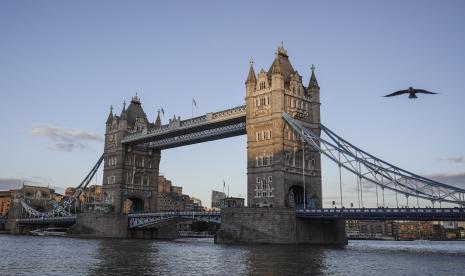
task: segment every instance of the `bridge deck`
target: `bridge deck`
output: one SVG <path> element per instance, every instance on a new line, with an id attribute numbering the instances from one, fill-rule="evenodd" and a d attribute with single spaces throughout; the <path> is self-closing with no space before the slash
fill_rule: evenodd
<path id="1" fill-rule="evenodd" d="M 309 219 L 328 219 L 369 220 L 410 220 L 433 221 L 465 221 L 465 208 L 349 208 L 340 209 L 325 208 L 321 209 L 302 209 L 296 210 L 296 215 L 298 218 Z"/>

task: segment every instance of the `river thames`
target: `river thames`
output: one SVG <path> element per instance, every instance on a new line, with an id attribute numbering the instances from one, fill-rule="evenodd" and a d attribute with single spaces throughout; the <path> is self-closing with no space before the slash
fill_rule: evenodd
<path id="1" fill-rule="evenodd" d="M 0 235 L 0 275 L 328 275 L 465 275 L 465 242 L 411 242 L 389 241 L 350 241 L 348 245 L 342 248 L 320 247 L 288 245 L 258 245 L 254 246 L 234 245 L 215 245 L 212 239 L 181 239 L 173 241 L 101 239 L 81 239 L 58 237 L 41 237 Z"/>

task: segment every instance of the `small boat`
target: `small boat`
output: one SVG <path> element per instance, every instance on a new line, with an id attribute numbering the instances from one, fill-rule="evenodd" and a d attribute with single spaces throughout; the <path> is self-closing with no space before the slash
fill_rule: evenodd
<path id="1" fill-rule="evenodd" d="M 36 236 L 65 236 L 68 229 L 66 228 L 46 228 L 44 229 L 37 229 L 29 232 L 33 235 Z"/>
<path id="2" fill-rule="evenodd" d="M 423 243 L 426 242 L 430 242 L 430 240 L 424 239 L 420 239 L 422 238 L 413 240 L 415 242 L 419 242 Z"/>

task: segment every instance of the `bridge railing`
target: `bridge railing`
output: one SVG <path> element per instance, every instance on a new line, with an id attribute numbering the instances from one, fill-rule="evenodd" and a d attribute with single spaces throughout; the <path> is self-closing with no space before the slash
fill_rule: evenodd
<path id="1" fill-rule="evenodd" d="M 356 219 L 363 220 L 367 219 L 394 220 L 432 220 L 436 221 L 449 220 L 465 220 L 465 208 L 325 208 L 321 209 L 300 209 L 296 210 L 296 216 L 302 218 L 316 218 L 339 219 Z"/>
<path id="2" fill-rule="evenodd" d="M 197 216 L 220 215 L 220 211 L 165 211 L 167 212 L 164 211 L 160 212 L 154 212 L 134 213 L 129 213 L 128 216 L 129 218 L 134 217 L 147 217 L 166 216 L 172 215 L 179 216 L 193 216 L 191 215 Z"/>

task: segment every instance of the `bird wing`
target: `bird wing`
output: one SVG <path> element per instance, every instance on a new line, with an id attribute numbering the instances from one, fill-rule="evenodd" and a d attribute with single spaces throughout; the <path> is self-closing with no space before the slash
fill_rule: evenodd
<path id="1" fill-rule="evenodd" d="M 416 94 L 417 93 L 432 94 L 439 94 L 437 93 L 432 92 L 422 89 L 415 89 Z"/>
<path id="2" fill-rule="evenodd" d="M 409 90 L 401 90 L 394 92 L 390 94 L 383 96 L 385 97 L 389 97 L 401 95 L 409 92 L 407 91 Z"/>

